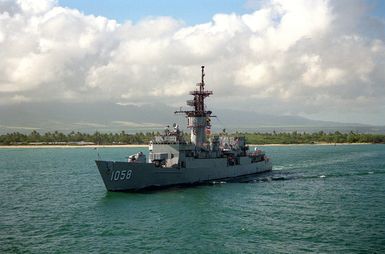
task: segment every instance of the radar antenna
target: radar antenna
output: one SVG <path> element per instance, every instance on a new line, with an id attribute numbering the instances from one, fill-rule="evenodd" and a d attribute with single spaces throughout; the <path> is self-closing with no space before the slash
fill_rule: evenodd
<path id="1" fill-rule="evenodd" d="M 204 89 L 205 84 L 204 77 L 205 77 L 204 66 L 201 66 L 201 82 L 196 85 L 199 86 L 199 90 L 190 91 L 190 95 L 193 95 L 193 100 L 188 100 L 186 105 L 193 107 L 193 110 L 183 110 L 175 111 L 176 114 L 181 113 L 185 114 L 188 119 L 188 123 L 187 127 L 191 129 L 191 142 L 197 145 L 202 145 L 206 140 L 206 128 L 210 128 L 210 120 L 206 120 L 211 117 L 212 112 L 205 109 L 205 101 L 204 103 L 205 98 L 213 94 L 213 91 L 208 91 Z"/>

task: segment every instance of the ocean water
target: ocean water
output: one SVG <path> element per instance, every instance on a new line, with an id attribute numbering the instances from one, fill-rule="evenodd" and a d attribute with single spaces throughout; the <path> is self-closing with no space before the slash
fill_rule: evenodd
<path id="1" fill-rule="evenodd" d="M 143 149 L 137 148 L 70 148 L 0 149 L 0 253 L 243 253 L 385 253 L 385 145 L 315 146 L 301 146 L 263 147 L 274 161 L 273 173 L 256 177 L 245 183 L 225 183 L 187 188 L 177 188 L 141 193 L 110 193 L 106 191 L 94 162 L 99 153 L 103 159 L 124 160 L 128 155 Z"/>

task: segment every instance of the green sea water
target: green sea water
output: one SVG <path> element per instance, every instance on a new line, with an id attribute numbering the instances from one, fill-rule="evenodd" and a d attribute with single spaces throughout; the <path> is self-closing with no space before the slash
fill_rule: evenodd
<path id="1" fill-rule="evenodd" d="M 186 188 L 177 188 L 141 193 L 110 193 L 106 191 L 94 162 L 99 153 L 103 159 L 124 160 L 129 155 L 142 148 L 104 148 L 96 150 L 90 148 L 0 149 L 0 253 L 385 253 L 385 145 L 315 146 L 304 146 L 263 147 L 274 162 L 273 173 L 256 177 L 245 183 L 225 183 Z"/>

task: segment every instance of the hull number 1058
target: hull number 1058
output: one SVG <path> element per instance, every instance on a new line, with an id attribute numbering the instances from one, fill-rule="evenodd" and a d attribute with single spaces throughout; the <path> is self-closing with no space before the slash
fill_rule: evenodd
<path id="1" fill-rule="evenodd" d="M 111 177 L 111 181 L 126 180 L 130 179 L 132 175 L 132 170 L 116 170 L 112 172 Z"/>

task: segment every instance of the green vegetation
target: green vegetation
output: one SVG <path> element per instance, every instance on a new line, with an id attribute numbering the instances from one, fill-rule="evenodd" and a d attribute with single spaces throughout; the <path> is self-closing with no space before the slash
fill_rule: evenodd
<path id="1" fill-rule="evenodd" d="M 53 132 L 48 132 L 44 134 L 41 134 L 36 131 L 32 131 L 31 133 L 27 135 L 18 132 L 8 133 L 4 135 L 0 135 L 0 144 L 5 145 L 14 145 L 33 144 L 31 145 L 48 144 L 94 144 L 104 145 L 113 144 L 146 144 L 157 134 L 153 132 L 151 133 L 144 133 L 128 134 L 123 131 L 119 133 L 104 133 L 96 132 L 92 134 L 89 134 L 77 132 L 72 132 L 67 135 L 57 131 Z"/>
<path id="2" fill-rule="evenodd" d="M 153 132 L 144 133 L 128 134 L 123 131 L 119 133 L 103 133 L 97 132 L 90 134 L 76 132 L 72 132 L 68 134 L 64 134 L 58 131 L 41 134 L 37 131 L 33 131 L 29 134 L 23 134 L 18 132 L 8 133 L 4 135 L 0 135 L 0 145 L 30 145 L 52 144 L 76 144 L 80 145 L 85 144 L 97 144 L 101 145 L 118 144 L 148 144 L 153 137 L 160 134 Z M 348 133 L 342 133 L 338 132 L 330 133 L 321 132 L 314 133 L 300 133 L 296 132 L 288 133 L 236 133 L 231 135 L 238 135 L 245 136 L 247 143 L 252 144 L 302 144 L 325 143 L 385 143 L 385 135 L 381 134 L 361 134 L 352 132 Z"/>
<path id="3" fill-rule="evenodd" d="M 337 131 L 333 133 L 326 133 L 321 131 L 314 133 L 300 133 L 296 132 L 288 133 L 275 133 L 277 132 L 269 133 L 240 133 L 246 137 L 247 143 L 252 144 L 303 144 L 326 143 L 385 143 L 385 135 L 381 134 L 361 134 L 352 132 L 346 133 L 341 133 Z"/>

